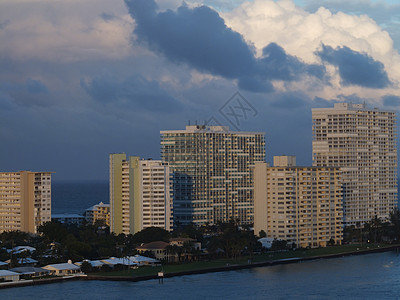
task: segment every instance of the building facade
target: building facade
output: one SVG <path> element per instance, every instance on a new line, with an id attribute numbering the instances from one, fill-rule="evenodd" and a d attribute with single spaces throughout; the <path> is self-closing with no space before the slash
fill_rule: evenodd
<path id="1" fill-rule="evenodd" d="M 98 220 L 104 223 L 104 225 L 110 226 L 110 204 L 105 204 L 101 201 L 100 203 L 93 206 L 85 210 L 85 218 L 87 222 L 91 224 L 95 224 Z"/>
<path id="2" fill-rule="evenodd" d="M 376 216 L 382 219 L 387 219 L 397 204 L 397 150 L 396 117 L 395 112 L 376 109 L 369 109 L 363 104 L 338 103 L 332 108 L 320 108 L 312 109 L 313 127 L 313 166 L 331 166 L 340 167 L 343 173 L 344 197 L 344 224 L 359 226 L 371 220 Z"/>
<path id="3" fill-rule="evenodd" d="M 71 225 L 82 226 L 85 220 L 85 216 L 77 214 L 71 214 L 66 213 L 62 214 L 52 214 L 52 220 L 55 221 L 56 221 L 62 224 Z"/>
<path id="4" fill-rule="evenodd" d="M 304 167 L 296 166 L 295 157 L 282 156 L 274 158 L 274 166 L 270 167 L 264 162 L 255 163 L 255 214 L 254 231 L 256 235 L 263 229 L 267 237 L 287 241 L 289 245 L 294 244 L 298 247 L 325 247 L 330 241 L 341 245 L 343 237 L 343 227 L 342 223 L 343 217 L 341 172 L 339 168 L 329 167 Z"/>
<path id="5" fill-rule="evenodd" d="M 36 233 L 39 226 L 47 222 L 51 221 L 51 172 L 41 172 L 22 171 L 18 172 L 0 172 L 0 232 L 16 230 L 27 232 Z"/>
<path id="6" fill-rule="evenodd" d="M 184 130 L 161 131 L 161 148 L 162 160 L 168 163 L 172 173 L 185 177 L 185 184 L 186 192 L 180 194 L 174 193 L 174 214 L 181 216 L 186 223 L 192 222 L 198 225 L 209 223 L 214 224 L 219 221 L 226 222 L 231 218 L 239 219 L 242 224 L 249 224 L 253 223 L 254 210 L 253 179 L 252 168 L 255 162 L 265 160 L 265 134 L 260 132 L 234 132 L 223 126 L 190 125 Z"/>
<path id="7" fill-rule="evenodd" d="M 148 227 L 159 227 L 170 231 L 172 227 L 172 205 L 170 187 L 170 173 L 168 165 L 162 161 L 152 160 L 142 160 L 136 156 L 132 156 L 127 159 L 126 154 L 110 154 L 110 231 L 116 233 L 133 234 Z"/>

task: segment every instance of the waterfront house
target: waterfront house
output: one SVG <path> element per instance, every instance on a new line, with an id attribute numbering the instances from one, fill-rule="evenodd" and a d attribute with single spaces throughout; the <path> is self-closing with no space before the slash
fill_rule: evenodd
<path id="1" fill-rule="evenodd" d="M 23 279 L 28 279 L 38 277 L 45 276 L 50 274 L 50 270 L 42 269 L 44 268 L 32 267 L 17 267 L 9 270 L 20 274 Z"/>
<path id="2" fill-rule="evenodd" d="M 147 265 L 156 265 L 160 264 L 160 261 L 156 259 L 143 256 L 139 255 L 137 255 L 133 256 L 127 257 L 129 260 L 135 263 L 140 266 Z"/>
<path id="3" fill-rule="evenodd" d="M 66 263 L 52 264 L 44 266 L 43 268 L 47 270 L 49 270 L 51 275 L 61 276 L 70 275 L 78 273 L 80 273 L 80 267 L 73 264 L 71 263 L 73 262 L 69 261 Z"/>
<path id="4" fill-rule="evenodd" d="M 12 271 L 6 270 L 0 270 L 0 282 L 9 281 L 19 281 L 20 277 L 20 274 Z"/>
<path id="5" fill-rule="evenodd" d="M 86 259 L 81 262 L 75 262 L 74 264 L 80 267 L 82 266 L 83 262 L 87 262 L 93 267 L 91 268 L 96 268 L 100 269 L 105 263 L 103 261 L 99 260 L 96 260 L 92 261 Z"/>
<path id="6" fill-rule="evenodd" d="M 137 264 L 132 261 L 127 257 L 119 258 L 113 257 L 109 257 L 111 258 L 101 260 L 101 262 L 113 268 L 117 265 L 132 266 L 136 266 Z"/>

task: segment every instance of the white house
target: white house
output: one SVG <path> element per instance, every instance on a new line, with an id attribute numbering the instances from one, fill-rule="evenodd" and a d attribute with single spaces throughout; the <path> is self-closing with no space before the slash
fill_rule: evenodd
<path id="1" fill-rule="evenodd" d="M 80 273 L 80 267 L 74 264 L 70 261 L 67 263 L 52 264 L 42 267 L 42 268 L 50 271 L 51 275 L 62 276 L 69 275 L 73 274 Z"/>
<path id="2" fill-rule="evenodd" d="M 20 277 L 20 274 L 18 273 L 7 270 L 0 270 L 0 282 L 3 281 L 19 281 Z"/>

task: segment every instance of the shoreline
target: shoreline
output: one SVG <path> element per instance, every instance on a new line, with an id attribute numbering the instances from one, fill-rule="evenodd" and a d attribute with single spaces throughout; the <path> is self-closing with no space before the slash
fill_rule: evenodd
<path id="1" fill-rule="evenodd" d="M 4 289 L 8 288 L 19 287 L 29 286 L 47 284 L 75 280 L 82 279 L 81 277 L 85 276 L 86 275 L 82 275 L 80 276 L 69 276 L 57 277 L 41 279 L 37 279 L 33 280 L 34 279 L 27 280 L 23 280 L 11 282 L 4 282 L 0 283 L 0 289 Z"/>
<path id="2" fill-rule="evenodd" d="M 83 274 L 77 275 L 33 280 L 24 280 L 13 282 L 0 283 L 0 289 L 29 286 L 46 284 L 77 280 L 87 280 L 110 281 L 128 281 L 135 282 L 165 278 L 170 278 L 180 276 L 202 274 L 209 273 L 222 272 L 254 268 L 278 265 L 298 263 L 305 261 L 310 261 L 320 259 L 329 259 L 357 255 L 362 255 L 376 253 L 387 252 L 400 249 L 400 245 L 392 246 L 349 252 L 330 254 L 305 257 L 298 257 L 251 263 L 238 265 L 231 265 L 202 269 L 176 272 L 166 273 L 165 272 L 163 278 L 157 275 L 135 276 L 136 277 L 128 276 L 115 276 L 87 275 Z"/>
<path id="3" fill-rule="evenodd" d="M 286 264 L 289 264 L 320 259 L 329 259 L 355 255 L 362 255 L 376 253 L 387 252 L 400 249 L 400 245 L 394 245 L 396 246 L 391 246 L 371 249 L 356 251 L 315 256 L 290 258 L 267 261 L 237 265 L 232 265 L 203 269 L 186 271 L 165 273 L 163 278 L 169 278 L 179 276 L 200 274 L 211 273 L 254 268 Z M 130 281 L 134 282 L 147 280 L 160 279 L 159 275 L 136 276 L 138 277 L 124 276 L 111 276 L 91 275 L 87 275 L 85 280 L 93 280 L 116 281 Z"/>

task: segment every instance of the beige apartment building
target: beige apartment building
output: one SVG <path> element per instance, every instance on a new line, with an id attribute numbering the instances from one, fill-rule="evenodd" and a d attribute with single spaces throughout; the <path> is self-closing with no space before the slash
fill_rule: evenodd
<path id="1" fill-rule="evenodd" d="M 126 154 L 110 154 L 110 231 L 116 233 L 133 234 L 148 227 L 159 227 L 169 231 L 172 229 L 172 205 L 170 187 L 170 173 L 168 164 L 158 160 L 143 160 L 136 156 L 126 157 Z"/>
<path id="2" fill-rule="evenodd" d="M 270 167 L 264 162 L 256 162 L 255 167 L 255 214 L 254 231 L 256 235 L 263 229 L 268 237 L 287 241 L 288 245 L 294 244 L 298 247 L 326 247 L 332 238 L 335 244 L 341 244 L 343 237 L 343 228 L 342 221 L 343 217 L 341 171 L 334 167 L 306 167 L 296 166 L 296 160 L 294 156 L 274 156 L 274 167 Z"/>
<path id="3" fill-rule="evenodd" d="M 219 221 L 226 222 L 231 218 L 239 219 L 242 224 L 253 224 L 254 208 L 253 181 L 252 169 L 256 161 L 265 161 L 265 134 L 261 132 L 238 132 L 230 131 L 228 127 L 222 126 L 190 125 L 184 130 L 177 130 L 161 131 L 161 148 L 162 160 L 168 163 L 174 176 L 174 186 L 181 184 L 180 188 L 174 188 L 174 218 L 178 221 L 192 222 L 198 225 L 202 225 L 207 223 L 214 224 Z"/>
<path id="4" fill-rule="evenodd" d="M 46 222 L 51 221 L 51 172 L 42 172 L 20 171 L 18 172 L 0 172 L 0 232 L 18 230 L 26 232 L 36 233 L 39 226 Z"/>
<path id="5" fill-rule="evenodd" d="M 328 166 L 341 167 L 344 189 L 344 224 L 357 226 L 369 221 L 376 216 L 382 219 L 387 219 L 397 204 L 397 150 L 396 117 L 395 112 L 377 109 L 368 109 L 365 104 L 336 103 L 333 108 L 318 108 L 312 109 L 313 129 L 313 166 Z"/>
<path id="6" fill-rule="evenodd" d="M 105 225 L 110 226 L 110 204 L 105 204 L 102 202 L 93 206 L 85 210 L 85 218 L 87 222 L 91 224 L 95 224 L 97 222 L 95 221 L 100 221 L 104 222 Z"/>

